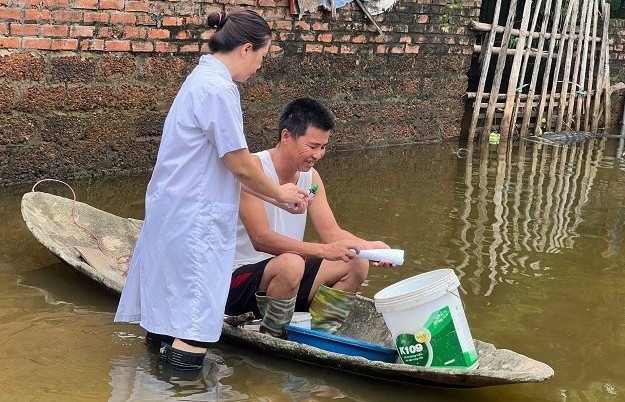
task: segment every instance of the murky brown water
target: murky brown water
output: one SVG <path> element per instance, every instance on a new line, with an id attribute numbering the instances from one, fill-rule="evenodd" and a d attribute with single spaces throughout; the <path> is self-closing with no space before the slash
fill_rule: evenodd
<path id="1" fill-rule="evenodd" d="M 457 144 L 418 145 L 328 156 L 318 167 L 323 174 L 338 221 L 361 237 L 378 238 L 406 251 L 406 264 L 394 271 L 372 267 L 363 294 L 372 298 L 375 292 L 403 278 L 440 267 L 454 267 L 461 279 L 465 311 L 474 337 L 527 355 L 551 365 L 557 374 L 549 382 L 468 390 L 453 390 L 383 383 L 285 360 L 224 344 L 212 350 L 216 362 L 207 368 L 203 379 L 188 381 L 172 379 L 157 371 L 154 358 L 144 347 L 142 330 L 137 326 L 111 323 L 118 299 L 67 268 L 37 242 L 24 225 L 19 210 L 20 195 L 30 188 L 3 190 L 0 194 L 0 331 L 1 339 L 0 399 L 65 400 L 226 400 L 301 401 L 324 400 L 538 401 L 624 400 L 625 376 L 621 366 L 625 352 L 625 236 L 625 160 L 614 157 L 623 153 L 616 142 L 602 141 L 567 147 L 553 147 L 527 143 L 510 150 L 490 146 L 488 152 L 456 153 Z M 116 214 L 142 218 L 146 177 L 73 183 L 79 200 Z M 38 187 L 68 195 L 60 185 Z"/>

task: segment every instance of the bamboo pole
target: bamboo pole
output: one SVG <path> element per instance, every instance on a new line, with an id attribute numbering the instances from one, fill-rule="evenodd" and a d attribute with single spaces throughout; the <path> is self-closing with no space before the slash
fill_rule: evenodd
<path id="1" fill-rule="evenodd" d="M 479 22 L 473 20 L 469 22 L 469 28 L 475 31 L 480 32 L 490 32 L 492 28 L 491 24 Z M 545 39 L 549 40 L 553 38 L 557 40 L 564 39 L 577 39 L 578 33 L 569 34 L 551 33 L 545 33 Z M 602 39 L 601 37 L 597 37 L 596 34 L 589 38 L 590 41 L 598 42 L 600 43 Z M 511 29 L 511 35 L 519 36 L 520 31 L 517 29 Z M 497 26 L 495 32 L 500 33 L 504 32 L 505 27 Z M 530 37 L 535 38 L 539 38 L 541 34 L 537 33 L 533 33 Z M 557 7 L 561 9 L 562 0 L 556 0 Z M 558 20 L 554 17 L 554 21 Z M 614 41 L 610 40 L 610 44 Z"/>
<path id="2" fill-rule="evenodd" d="M 498 57 L 493 84 L 491 90 L 491 102 L 495 99 L 497 94 L 498 94 L 504 69 L 506 64 L 508 43 L 510 38 L 510 32 L 511 32 L 515 17 L 517 0 L 511 0 L 511 3 L 509 7 L 509 13 L 502 40 L 502 51 Z M 492 104 L 487 108 L 483 132 L 486 133 L 490 132 L 492 125 L 492 120 L 494 112 L 494 101 Z"/>
<path id="3" fill-rule="evenodd" d="M 611 122 L 611 112 L 610 69 L 609 46 L 606 45 L 605 50 L 605 61 L 604 80 L 603 80 L 605 95 L 605 120 L 604 127 L 608 128 Z M 607 41 L 609 34 L 610 12 L 610 4 L 606 2 L 603 2 L 604 9 L 605 15 L 604 40 Z"/>
<path id="4" fill-rule="evenodd" d="M 525 2 L 521 24 L 521 33 L 517 45 L 518 52 L 515 55 L 513 59 L 507 91 L 506 105 L 504 109 L 504 113 L 500 127 L 500 132 L 502 139 L 506 139 L 510 135 L 513 125 L 511 120 L 514 104 L 514 96 L 518 86 L 520 71 L 522 60 L 522 52 L 525 48 L 527 36 L 527 30 L 530 20 L 529 15 L 531 11 L 531 1 L 525 1 Z"/>
<path id="5" fill-rule="evenodd" d="M 542 62 L 542 58 L 535 60 L 530 86 L 528 94 L 528 99 L 533 99 L 535 94 L 537 77 Z M 520 135 L 521 138 L 526 137 L 531 114 L 531 108 L 526 107 L 521 124 Z M 544 18 L 542 23 L 538 45 L 537 44 L 538 53 L 542 53 L 544 45 L 547 28 L 548 26 L 549 18 Z M 551 10 L 551 0 L 547 0 L 545 7 L 545 14 Z M 541 117 L 539 114 L 537 117 L 536 125 L 540 127 Z M 543 82 L 543 86 L 547 84 Z"/>
<path id="6" fill-rule="evenodd" d="M 547 107 L 546 128 L 547 130 L 551 130 L 555 96 L 557 90 L 563 54 L 565 46 L 565 40 L 561 40 L 559 44 L 558 52 L 556 60 L 556 64 L 552 76 L 550 70 L 545 72 L 544 78 L 544 82 L 548 82 L 551 78 L 551 89 L 549 103 Z M 573 8 L 569 2 L 564 22 L 562 26 L 562 32 L 565 33 L 570 25 L 570 22 Z M 539 115 L 542 115 L 542 109 L 539 105 Z M 554 23 L 554 28 L 558 28 L 557 24 Z M 546 86 L 543 93 L 545 95 Z M 558 98 L 560 100 L 559 95 Z"/>
<path id="7" fill-rule="evenodd" d="M 584 42 L 582 36 L 579 36 L 577 41 L 576 50 L 575 62 L 573 70 L 570 93 L 570 97 L 564 105 L 564 109 L 567 111 L 565 123 L 571 130 L 573 126 L 573 113 L 578 102 L 580 89 L 578 80 L 582 67 L 581 63 L 585 60 L 584 48 L 583 44 Z M 580 32 L 586 32 L 586 22 L 588 11 L 588 0 L 583 0 L 580 24 Z M 577 129 L 579 116 L 575 116 L 575 126 Z M 585 64 L 582 65 L 585 71 Z M 583 92 L 583 87 L 581 89 Z"/>
<path id="8" fill-rule="evenodd" d="M 556 126 L 556 131 L 561 131 L 563 122 L 565 109 L 568 99 L 568 92 L 570 81 L 571 66 L 570 62 L 572 59 L 574 51 L 573 47 L 574 43 L 574 40 L 569 40 L 567 44 L 567 50 L 565 58 L 565 66 L 562 80 L 562 84 L 560 104 Z M 571 27 L 570 31 L 574 31 L 576 27 L 577 18 L 579 6 L 577 1 L 573 1 L 573 15 L 571 21 Z"/>
<path id="9" fill-rule="evenodd" d="M 605 102 L 605 107 L 604 128 L 606 129 L 610 127 L 611 121 L 611 104 L 610 79 L 610 74 L 609 55 L 606 55 L 606 66 L 604 76 L 604 82 L 605 86 L 604 89 L 605 99 L 604 104 Z"/>
<path id="10" fill-rule="evenodd" d="M 588 37 L 590 36 L 591 30 L 592 17 L 591 8 L 594 9 L 595 0 L 589 0 L 590 2 L 587 7 L 586 23 L 585 28 L 585 34 L 583 42 L 582 59 L 582 63 L 580 68 L 579 81 L 579 90 L 575 104 L 576 108 L 575 115 L 575 126 L 576 130 L 581 130 L 583 126 L 582 115 L 583 111 L 582 109 L 585 102 L 586 92 L 587 90 L 585 86 L 586 82 L 586 71 L 589 54 L 588 56 L 589 42 Z"/>
<path id="11" fill-rule="evenodd" d="M 527 35 L 528 39 L 525 48 L 520 76 L 516 85 L 514 106 L 512 110 L 511 120 L 511 127 L 514 128 L 516 124 L 519 108 L 521 100 L 519 96 L 526 85 L 525 83 L 525 79 L 530 56 L 531 49 L 539 14 L 542 8 L 543 4 L 542 0 L 538 0 L 538 1 L 534 10 L 534 14 L 532 18 L 530 29 Z M 535 66 L 540 65 L 541 59 L 539 58 L 534 58 Z M 542 44 L 537 48 L 542 53 Z M 530 77 L 530 84 L 536 81 L 531 78 Z M 539 42 L 543 42 L 545 39 L 539 38 Z M 546 27 L 545 18 L 542 25 Z M 526 110 L 531 110 L 531 108 L 526 108 Z M 550 0 L 546 0 L 548 1 L 550 4 Z"/>
<path id="12" fill-rule="evenodd" d="M 529 101 L 527 104 L 521 104 L 520 103 L 519 108 L 524 110 L 527 107 L 532 108 L 538 106 L 538 102 L 532 102 L 530 105 Z M 502 108 L 505 106 L 505 102 L 497 102 L 495 106 L 497 107 L 495 108 Z M 484 107 L 488 106 L 491 103 L 487 102 L 482 102 L 480 105 Z M 502 116 L 503 112 L 498 112 L 500 113 L 495 113 L 495 115 L 500 114 Z"/>
<path id="13" fill-rule="evenodd" d="M 465 95 L 468 99 L 473 99 L 477 98 L 476 92 L 466 92 Z M 497 99 L 504 99 L 506 98 L 506 94 L 497 94 Z M 529 99 L 528 94 L 520 94 L 520 98 L 523 99 Z M 482 99 L 490 97 L 490 93 L 483 93 L 482 95 Z M 559 99 L 560 94 L 555 94 L 556 99 Z M 535 94 L 533 97 L 535 99 L 540 96 Z"/>
<path id="14" fill-rule="evenodd" d="M 583 130 L 588 132 L 589 128 L 589 118 L 591 115 L 591 103 L 592 97 L 591 93 L 594 92 L 594 70 L 595 66 L 596 46 L 596 41 L 593 40 L 591 46 L 590 54 L 588 90 L 586 95 L 585 102 L 586 114 L 585 112 L 584 119 Z M 600 0 L 594 0 L 593 5 L 592 37 L 597 36 L 598 12 L 598 4 Z"/>
<path id="15" fill-rule="evenodd" d="M 541 53 L 533 50 L 530 50 L 529 52 L 531 56 L 537 57 L 541 57 L 546 58 L 547 53 L 545 52 Z M 482 45 L 475 44 L 473 47 L 473 52 L 476 53 L 480 53 L 484 50 Z M 491 50 L 492 54 L 499 54 L 502 52 L 500 47 L 492 47 Z M 516 49 L 507 49 L 507 55 L 514 55 L 516 51 Z"/>
<path id="16" fill-rule="evenodd" d="M 601 0 L 601 10 L 603 17 L 603 23 L 602 32 L 603 38 L 601 45 L 597 77 L 596 90 L 594 98 L 593 116 L 591 126 L 591 132 L 597 132 L 600 116 L 600 109 L 602 105 L 603 92 L 604 88 L 605 68 L 607 49 L 607 45 L 606 41 L 609 27 L 609 21 L 606 17 L 606 8 L 608 8 L 605 1 Z"/>
<path id="17" fill-rule="evenodd" d="M 479 84 L 477 91 L 477 99 L 481 99 L 484 92 L 485 84 L 489 69 L 493 47 L 495 42 L 496 32 L 502 0 L 498 0 L 495 7 L 494 18 L 491 31 L 488 37 L 488 44 L 486 52 L 482 60 L 482 66 Z M 480 105 L 476 103 L 474 107 L 469 135 L 469 142 L 474 141 L 480 109 Z"/>

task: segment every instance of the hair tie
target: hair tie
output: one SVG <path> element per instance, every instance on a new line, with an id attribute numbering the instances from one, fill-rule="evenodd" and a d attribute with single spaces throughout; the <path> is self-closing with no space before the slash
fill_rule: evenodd
<path id="1" fill-rule="evenodd" d="M 221 26 L 222 17 L 222 13 L 220 12 L 218 12 L 219 18 L 219 20 L 217 25 L 218 27 Z"/>

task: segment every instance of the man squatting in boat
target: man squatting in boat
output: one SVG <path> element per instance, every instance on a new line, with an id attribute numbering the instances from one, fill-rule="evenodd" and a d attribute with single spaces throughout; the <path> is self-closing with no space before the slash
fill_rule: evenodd
<path id="1" fill-rule="evenodd" d="M 307 210 L 300 214 L 293 214 L 245 192 L 241 193 L 234 266 L 225 312 L 229 315 L 237 315 L 252 311 L 256 317 L 262 318 L 259 331 L 277 337 L 284 337 L 284 326 L 290 322 L 294 311 L 309 311 L 312 317 L 311 328 L 333 333 L 341 326 L 348 314 L 356 294 L 368 273 L 369 261 L 356 257 L 356 250 L 390 248 L 382 241 L 368 241 L 356 236 L 339 226 L 328 203 L 322 179 L 313 166 L 324 156 L 335 121 L 333 114 L 318 101 L 308 98 L 299 98 L 287 103 L 279 118 L 278 144 L 274 147 L 254 154 L 255 161 L 275 184 L 294 183 L 300 188 L 309 189 L 317 188 L 313 199 L 309 197 Z M 307 215 L 318 233 L 321 243 L 303 241 Z M 387 267 L 394 266 L 385 260 L 374 264 Z"/>

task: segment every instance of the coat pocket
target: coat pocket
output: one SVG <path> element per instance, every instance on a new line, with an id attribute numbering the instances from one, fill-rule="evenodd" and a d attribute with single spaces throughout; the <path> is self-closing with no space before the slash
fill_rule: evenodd
<path id="1" fill-rule="evenodd" d="M 238 204 L 214 203 L 210 205 L 208 217 L 208 237 L 209 247 L 214 251 L 220 253 L 234 248 L 236 244 L 236 233 L 238 214 Z"/>

